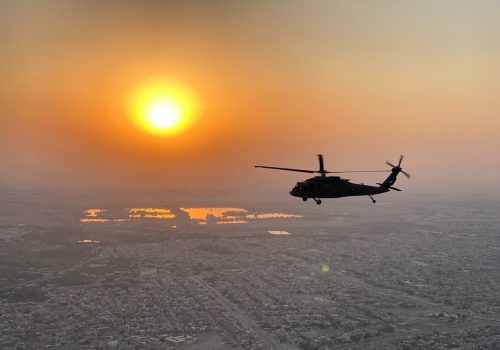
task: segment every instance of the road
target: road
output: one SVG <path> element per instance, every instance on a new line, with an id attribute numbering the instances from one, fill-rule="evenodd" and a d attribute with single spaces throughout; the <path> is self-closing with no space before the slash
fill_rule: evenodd
<path id="1" fill-rule="evenodd" d="M 224 306 L 229 313 L 245 328 L 251 332 L 262 344 L 269 349 L 276 350 L 289 350 L 294 348 L 288 345 L 279 344 L 272 335 L 260 328 L 260 326 L 235 304 L 226 298 L 217 290 L 211 286 L 200 277 L 198 275 L 190 278 L 195 281 L 198 285 L 209 293 L 220 305 Z"/>

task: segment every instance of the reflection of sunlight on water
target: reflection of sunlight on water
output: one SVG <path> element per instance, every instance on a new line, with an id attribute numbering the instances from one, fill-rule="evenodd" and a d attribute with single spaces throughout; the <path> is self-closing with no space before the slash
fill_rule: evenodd
<path id="1" fill-rule="evenodd" d="M 226 213 L 230 213 L 247 212 L 247 210 L 240 208 L 233 208 L 229 207 L 225 208 L 223 207 L 219 208 L 214 207 L 210 208 L 179 208 L 188 214 L 191 220 L 206 220 L 209 215 L 213 216 L 217 218 L 222 218 Z M 236 215 L 231 217 L 236 218 Z"/>
<path id="2" fill-rule="evenodd" d="M 85 216 L 88 217 L 97 217 L 98 215 L 103 213 L 107 211 L 104 209 L 100 209 L 92 208 L 84 211 Z"/>
<path id="3" fill-rule="evenodd" d="M 182 211 L 186 213 L 190 221 L 199 225 L 216 224 L 248 224 L 250 221 L 276 219 L 282 219 L 303 218 L 303 215 L 280 213 L 250 213 L 245 209 L 237 207 L 200 207 L 198 208 L 178 208 Z M 128 208 L 124 214 L 122 209 L 111 213 L 106 209 L 88 209 L 83 211 L 83 216 L 79 221 L 83 223 L 130 222 L 150 219 L 163 220 L 169 220 L 178 218 L 171 209 L 146 207 L 148 208 Z M 276 234 L 290 234 L 285 231 L 269 231 L 269 233 Z M 171 228 L 177 228 L 177 225 L 172 225 Z M 182 215 L 178 220 L 183 220 Z"/>
<path id="4" fill-rule="evenodd" d="M 137 218 L 160 219 L 171 219 L 175 218 L 175 214 L 172 213 L 170 209 L 160 208 L 130 208 L 129 211 L 129 218 Z"/>
<path id="5" fill-rule="evenodd" d="M 231 220 L 229 221 L 217 221 L 216 224 L 243 224 L 247 223 L 247 221 L 241 220 Z"/>
<path id="6" fill-rule="evenodd" d="M 290 232 L 282 230 L 271 230 L 267 231 L 267 232 L 273 235 L 289 235 L 290 233 Z"/>
<path id="7" fill-rule="evenodd" d="M 99 243 L 101 242 L 97 240 L 85 239 L 83 240 L 79 240 L 78 243 L 88 244 L 93 243 Z"/>
<path id="8" fill-rule="evenodd" d="M 248 219 L 267 219 L 280 218 L 284 219 L 289 218 L 302 218 L 305 216 L 301 215 L 290 214 L 280 213 L 264 213 L 262 214 L 250 214 L 246 215 L 247 220 Z"/>
<path id="9" fill-rule="evenodd" d="M 199 224 L 203 225 L 208 223 L 209 219 L 220 219 L 214 222 L 217 224 L 243 224 L 248 222 L 242 220 L 241 216 L 238 216 L 237 213 L 245 213 L 248 211 L 242 208 L 232 207 L 202 207 L 198 208 L 179 208 L 188 214 L 190 219 L 198 221 Z M 230 214 L 232 215 L 225 215 Z"/>
<path id="10" fill-rule="evenodd" d="M 105 222 L 109 222 L 109 219 L 97 218 L 82 218 L 81 217 L 80 222 L 85 223 L 95 223 L 99 222 L 100 223 Z"/>
<path id="11" fill-rule="evenodd" d="M 163 219 L 170 219 L 175 218 L 175 215 L 173 214 L 155 214 L 157 215 L 150 214 L 146 214 L 142 217 L 146 218 Z"/>
<path id="12" fill-rule="evenodd" d="M 117 222 L 123 222 L 130 221 L 127 219 L 116 219 L 98 218 L 81 218 L 80 221 L 82 223 L 98 223 Z"/>

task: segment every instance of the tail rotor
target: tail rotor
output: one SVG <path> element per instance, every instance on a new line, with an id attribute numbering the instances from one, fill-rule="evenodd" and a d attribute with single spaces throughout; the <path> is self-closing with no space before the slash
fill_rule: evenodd
<path id="1" fill-rule="evenodd" d="M 397 179 L 397 175 L 402 172 L 407 178 L 411 178 L 410 174 L 402 170 L 401 165 L 403 159 L 403 155 L 400 156 L 397 166 L 386 160 L 386 164 L 390 166 L 392 168 L 391 170 L 391 174 L 387 177 L 383 183 L 378 183 L 382 188 L 395 190 L 397 191 L 401 191 L 400 189 L 393 187 Z"/>
<path id="2" fill-rule="evenodd" d="M 404 175 L 409 179 L 411 176 L 410 174 L 402 170 L 401 165 L 402 162 L 404 157 L 405 156 L 401 155 L 398 162 L 398 165 L 395 165 L 388 161 L 385 163 L 391 167 L 392 167 L 392 171 L 396 171 L 397 173 L 401 172 Z"/>

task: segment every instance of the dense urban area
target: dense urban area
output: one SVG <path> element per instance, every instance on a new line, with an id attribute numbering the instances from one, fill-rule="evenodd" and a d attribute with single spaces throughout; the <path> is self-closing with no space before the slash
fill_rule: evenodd
<path id="1" fill-rule="evenodd" d="M 386 196 L 375 205 L 362 198 L 326 201 L 321 206 L 287 198 L 282 200 L 214 203 L 155 198 L 137 203 L 50 193 L 3 192 L 0 210 L 0 349 L 419 349 L 500 349 L 500 201 L 479 198 L 462 200 L 423 196 L 416 198 Z"/>

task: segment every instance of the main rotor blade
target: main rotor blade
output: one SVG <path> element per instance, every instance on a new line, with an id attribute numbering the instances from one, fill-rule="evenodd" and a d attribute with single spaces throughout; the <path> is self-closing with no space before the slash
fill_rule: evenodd
<path id="1" fill-rule="evenodd" d="M 262 168 L 278 170 L 290 171 L 308 173 L 317 173 L 317 171 L 311 170 L 298 169 L 290 168 L 276 167 L 266 166 L 256 165 L 253 167 L 258 168 Z"/>
<path id="2" fill-rule="evenodd" d="M 323 155 L 319 154 L 318 153 L 319 165 L 319 173 L 325 173 L 323 157 Z"/>
<path id="3" fill-rule="evenodd" d="M 401 169 L 401 173 L 403 173 L 408 179 L 412 176 L 410 174 L 402 170 Z"/>
<path id="4" fill-rule="evenodd" d="M 404 157 L 405 156 L 401 155 L 399 161 L 398 166 L 400 166 Z"/>
<path id="5" fill-rule="evenodd" d="M 391 163 L 392 162 L 386 161 L 386 164 L 392 167 L 392 168 L 397 167 Z"/>
<path id="6" fill-rule="evenodd" d="M 325 171 L 325 173 L 353 173 L 370 172 L 390 172 L 390 170 L 356 170 L 354 171 Z"/>

